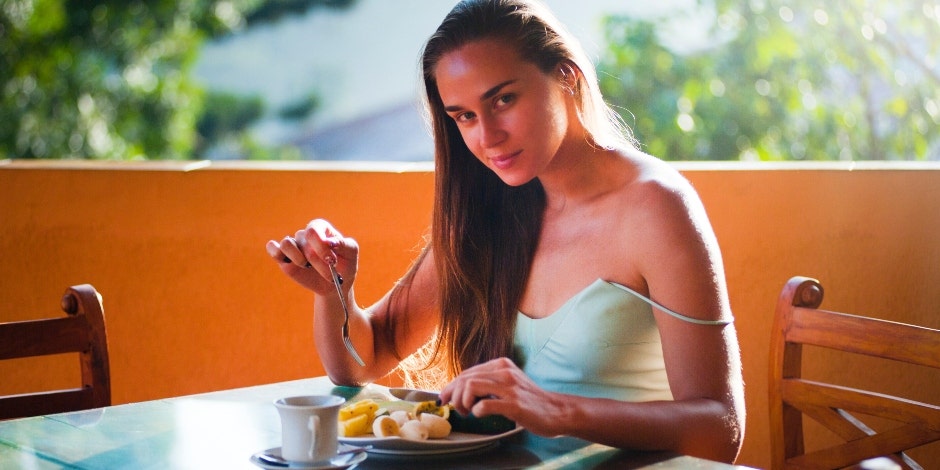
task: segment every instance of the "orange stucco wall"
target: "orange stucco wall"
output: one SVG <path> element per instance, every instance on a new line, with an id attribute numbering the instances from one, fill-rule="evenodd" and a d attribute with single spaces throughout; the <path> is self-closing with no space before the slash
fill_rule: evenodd
<path id="1" fill-rule="evenodd" d="M 340 166 L 317 163 L 271 164 L 20 162 L 0 161 L 0 322 L 59 314 L 58 299 L 68 285 L 90 282 L 103 294 L 110 343 L 114 402 L 122 403 L 321 375 L 323 371 L 312 346 L 311 295 L 286 280 L 265 254 L 264 242 L 294 232 L 313 217 L 326 217 L 360 242 L 362 248 L 357 293 L 360 304 L 375 301 L 408 266 L 429 223 L 433 180 L 429 169 L 421 166 Z M 747 386 L 748 430 L 740 464 L 767 467 L 769 449 L 766 411 L 768 346 L 774 303 L 781 286 L 792 274 L 819 277 L 828 291 L 824 307 L 940 328 L 940 208 L 940 165 L 712 165 L 678 164 L 702 196 L 723 250 L 731 299 L 742 347 Z M 77 378 L 71 359 L 59 361 L 0 363 L 0 393 L 25 391 L 34 386 L 71 386 Z M 935 376 L 899 385 L 930 396 L 940 395 L 940 380 Z M 850 376 L 866 373 L 840 363 L 832 366 Z"/>

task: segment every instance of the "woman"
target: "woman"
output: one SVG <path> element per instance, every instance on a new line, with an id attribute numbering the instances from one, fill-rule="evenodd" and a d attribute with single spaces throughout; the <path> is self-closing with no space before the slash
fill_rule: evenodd
<path id="1" fill-rule="evenodd" d="M 338 384 L 362 384 L 384 377 L 415 353 L 446 372 L 441 398 L 463 414 L 502 414 L 539 436 L 570 436 L 623 448 L 667 450 L 731 462 L 737 456 L 744 433 L 744 402 L 738 345 L 730 311 L 719 249 L 702 204 L 689 183 L 670 166 L 636 149 L 600 96 L 594 70 L 578 45 L 543 6 L 527 0 L 470 0 L 457 4 L 426 44 L 422 58 L 425 92 L 435 139 L 435 202 L 430 242 L 411 269 L 383 299 L 367 309 L 357 308 L 352 290 L 357 272 L 358 245 L 324 220 L 315 220 L 291 237 L 267 243 L 267 251 L 289 277 L 316 293 L 314 326 L 316 346 L 330 377 Z M 346 282 L 352 340 L 366 364 L 360 368 L 345 350 L 338 333 L 344 317 L 328 264 L 334 264 Z"/>

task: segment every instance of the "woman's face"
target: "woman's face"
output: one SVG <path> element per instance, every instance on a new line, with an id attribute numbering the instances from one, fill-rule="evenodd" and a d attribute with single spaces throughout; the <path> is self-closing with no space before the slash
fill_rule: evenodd
<path id="1" fill-rule="evenodd" d="M 506 184 L 517 186 L 525 183 L 540 175 L 556 155 L 568 131 L 568 116 L 566 94 L 557 78 L 543 72 L 532 63 L 522 60 L 514 49 L 495 40 L 488 39 L 471 42 L 442 56 L 434 70 L 439 92 L 446 111 L 456 123 L 467 146 L 480 161 L 498 175 Z"/>

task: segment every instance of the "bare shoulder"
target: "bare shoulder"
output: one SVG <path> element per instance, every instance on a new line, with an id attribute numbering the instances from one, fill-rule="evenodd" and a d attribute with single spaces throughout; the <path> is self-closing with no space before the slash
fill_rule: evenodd
<path id="1" fill-rule="evenodd" d="M 651 294 L 676 310 L 703 319 L 722 318 L 727 307 L 724 283 L 724 274 L 719 245 L 703 204 L 691 183 L 670 164 L 649 156 L 634 157 L 638 163 L 638 177 L 632 190 L 643 202 L 637 205 L 635 222 L 642 224 L 635 241 L 642 250 L 636 262 Z"/>
<path id="2" fill-rule="evenodd" d="M 682 271 L 691 276 L 698 270 L 713 271 L 720 268 L 720 256 L 717 241 L 701 200 L 691 183 L 671 165 L 654 157 L 640 153 L 627 156 L 636 166 L 636 178 L 624 191 L 631 204 L 629 222 L 634 228 L 632 240 L 633 247 L 638 248 L 636 262 L 645 281 L 649 283 L 660 274 L 667 273 L 666 279 Z"/>
<path id="3" fill-rule="evenodd" d="M 671 165 L 657 158 L 638 151 L 625 154 L 625 158 L 635 167 L 635 176 L 629 184 L 624 186 L 621 195 L 629 205 L 635 216 L 642 218 L 645 226 L 656 225 L 680 221 L 694 215 L 701 210 L 701 202 L 691 183 L 677 170 Z"/>

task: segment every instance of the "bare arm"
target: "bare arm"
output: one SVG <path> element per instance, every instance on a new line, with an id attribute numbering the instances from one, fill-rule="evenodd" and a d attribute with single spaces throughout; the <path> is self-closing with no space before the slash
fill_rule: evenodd
<path id="1" fill-rule="evenodd" d="M 744 395 L 739 346 L 734 324 L 719 326 L 699 325 L 680 320 L 654 309 L 662 339 L 666 369 L 675 402 L 665 404 L 675 407 L 660 417 L 663 426 L 653 428 L 665 431 L 658 438 L 667 443 L 672 436 L 672 448 L 686 453 L 730 461 L 736 457 L 743 440 L 745 416 Z M 702 203 L 690 184 L 679 176 L 674 176 L 663 186 L 654 186 L 653 191 L 659 193 L 649 218 L 649 255 L 639 261 L 651 297 L 671 309 L 702 320 L 728 320 L 732 318 L 719 246 Z"/>
<path id="2" fill-rule="evenodd" d="M 648 403 L 609 403 L 593 400 L 573 400 L 565 412 L 573 414 L 572 419 L 563 421 L 573 426 L 563 431 L 590 440 L 623 447 L 670 450 L 725 461 L 734 461 L 743 440 L 745 412 L 739 348 L 734 325 L 700 325 L 678 319 L 653 308 L 660 332 L 667 375 L 674 400 Z M 689 183 L 670 169 L 654 164 L 650 179 L 641 183 L 646 202 L 641 213 L 642 236 L 635 241 L 642 247 L 633 262 L 638 266 L 651 298 L 670 309 L 701 320 L 728 320 L 732 318 L 724 277 L 724 270 L 719 247 L 702 203 Z M 586 418 L 605 411 L 610 419 L 589 426 Z"/>
<path id="3" fill-rule="evenodd" d="M 354 239 L 345 237 L 325 221 L 317 219 L 291 237 L 268 242 L 267 251 L 288 277 L 315 293 L 313 330 L 315 346 L 328 375 L 334 383 L 345 385 L 361 385 L 381 378 L 397 367 L 401 359 L 408 356 L 431 338 L 437 326 L 436 301 L 436 287 L 433 258 L 430 254 L 419 259 L 415 275 L 404 281 L 410 283 L 399 296 L 391 297 L 391 291 L 376 303 L 364 310 L 355 302 L 354 287 L 357 270 L 359 247 Z M 343 315 L 341 303 L 333 283 L 328 262 L 334 258 L 337 271 L 344 280 L 342 286 L 347 299 L 350 317 L 349 331 L 351 340 L 365 363 L 363 367 L 355 362 L 343 344 L 341 334 Z M 393 323 L 394 341 L 386 333 L 389 323 Z"/>

